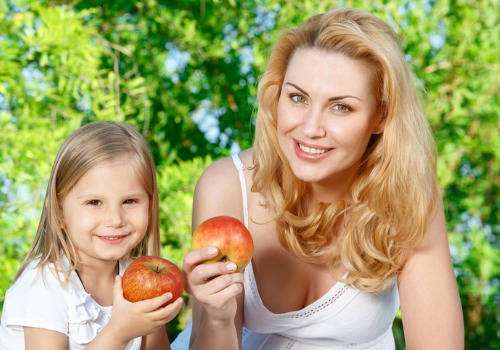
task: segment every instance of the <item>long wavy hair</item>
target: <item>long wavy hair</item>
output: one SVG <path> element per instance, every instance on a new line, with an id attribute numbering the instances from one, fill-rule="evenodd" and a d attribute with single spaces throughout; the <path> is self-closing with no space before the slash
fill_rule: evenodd
<path id="1" fill-rule="evenodd" d="M 419 98 L 417 88 L 395 34 L 385 22 L 373 15 L 360 10 L 342 8 L 312 17 L 299 28 L 284 31 L 273 50 L 266 70 L 259 82 L 258 99 L 259 106 L 257 116 L 253 155 L 254 169 L 252 190 L 263 194 L 267 205 L 273 212 L 281 245 L 306 262 L 328 263 L 334 276 L 359 289 L 370 292 L 380 292 L 392 286 L 398 274 L 416 246 L 423 238 L 434 210 L 439 194 L 436 178 L 436 155 L 434 139 Z M 373 89 L 380 111 L 386 120 L 383 134 L 372 136 L 346 198 L 330 203 L 319 203 L 310 210 L 311 197 L 307 190 L 307 184 L 295 177 L 279 146 L 277 136 L 277 105 L 289 60 L 298 48 L 311 48 L 342 54 L 367 65 L 373 74 Z M 345 279 L 335 275 L 332 269 L 342 263 L 349 272 Z M 338 239 L 336 233 L 342 221 L 345 232 Z"/>
<path id="2" fill-rule="evenodd" d="M 145 255 L 159 255 L 160 249 L 158 192 L 154 162 L 150 151 L 143 137 L 131 126 L 125 123 L 107 122 L 94 122 L 78 129 L 65 140 L 56 156 L 50 176 L 45 199 L 38 228 L 33 243 L 14 280 L 18 278 L 30 262 L 40 258 L 39 267 L 52 263 L 62 275 L 67 283 L 71 271 L 76 269 L 79 263 L 75 248 L 65 231 L 61 228 L 62 216 L 62 202 L 66 196 L 86 172 L 97 165 L 114 160 L 126 155 L 149 197 L 149 221 L 146 234 L 143 239 L 124 259 Z M 70 267 L 67 271 L 61 263 L 63 255 L 69 260 Z"/>

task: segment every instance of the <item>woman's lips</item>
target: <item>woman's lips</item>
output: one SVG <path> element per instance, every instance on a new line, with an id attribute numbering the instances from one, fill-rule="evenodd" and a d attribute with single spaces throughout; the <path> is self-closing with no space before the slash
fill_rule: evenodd
<path id="1" fill-rule="evenodd" d="M 308 161 L 318 161 L 323 159 L 328 156 L 330 151 L 335 150 L 332 148 L 328 148 L 316 146 L 308 145 L 295 141 L 294 149 L 296 154 L 298 158 Z"/>
<path id="2" fill-rule="evenodd" d="M 306 146 L 300 143 L 298 143 L 300 149 L 305 152 L 309 154 L 321 154 L 325 153 L 330 150 L 329 149 L 321 148 L 314 148 Z"/>

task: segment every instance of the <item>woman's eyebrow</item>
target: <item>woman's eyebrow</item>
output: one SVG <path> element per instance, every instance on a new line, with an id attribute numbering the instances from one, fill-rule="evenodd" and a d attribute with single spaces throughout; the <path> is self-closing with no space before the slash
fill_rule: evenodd
<path id="1" fill-rule="evenodd" d="M 328 101 L 336 101 L 348 98 L 352 98 L 362 101 L 362 99 L 356 96 L 350 95 L 340 95 L 342 96 L 337 96 L 329 98 Z M 293 87 L 298 90 L 306 96 L 309 96 L 309 94 L 304 90 L 295 84 L 290 82 L 286 82 L 285 85 L 289 85 Z"/>
<path id="2" fill-rule="evenodd" d="M 286 82 L 285 85 L 289 85 L 293 87 L 303 93 L 304 95 L 309 96 L 309 94 L 304 90 L 295 84 L 290 82 Z"/>
<path id="3" fill-rule="evenodd" d="M 362 99 L 356 96 L 350 95 L 345 95 L 341 96 L 337 96 L 329 98 L 328 101 L 335 101 L 344 99 L 348 98 L 352 98 L 356 99 L 360 101 L 362 101 Z"/>

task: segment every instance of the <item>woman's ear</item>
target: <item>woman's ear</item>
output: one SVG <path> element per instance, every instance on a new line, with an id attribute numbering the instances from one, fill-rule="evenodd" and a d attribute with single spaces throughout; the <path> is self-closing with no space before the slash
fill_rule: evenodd
<path id="1" fill-rule="evenodd" d="M 381 112 L 377 117 L 379 120 L 375 126 L 372 134 L 374 135 L 378 135 L 384 132 L 385 124 L 387 118 L 386 117 L 385 112 Z"/>

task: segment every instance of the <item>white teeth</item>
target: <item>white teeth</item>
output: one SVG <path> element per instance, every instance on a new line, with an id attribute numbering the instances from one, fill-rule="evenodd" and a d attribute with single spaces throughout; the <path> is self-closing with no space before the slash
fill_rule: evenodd
<path id="1" fill-rule="evenodd" d="M 318 149 L 307 147 L 299 143 L 299 145 L 300 149 L 307 153 L 312 154 L 322 154 L 327 152 L 329 150 L 325 149 Z"/>

